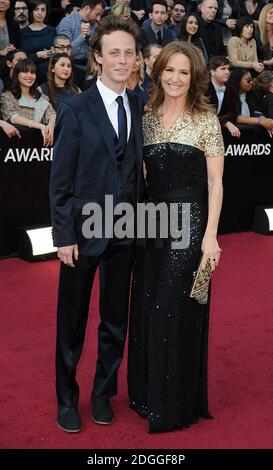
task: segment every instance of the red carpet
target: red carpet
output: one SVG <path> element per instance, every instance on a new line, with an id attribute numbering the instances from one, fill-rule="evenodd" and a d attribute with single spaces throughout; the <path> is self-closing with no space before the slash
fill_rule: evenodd
<path id="1" fill-rule="evenodd" d="M 223 250 L 222 261 L 214 278 L 211 320 L 209 362 L 209 386 L 210 408 L 215 420 L 204 420 L 188 429 L 164 434 L 148 435 L 146 421 L 140 419 L 128 406 L 126 383 L 126 359 L 120 372 L 119 393 L 113 402 L 115 419 L 111 426 L 97 426 L 89 420 L 89 396 L 94 372 L 97 343 L 96 339 L 98 288 L 94 289 L 85 347 L 79 370 L 78 378 L 81 387 L 80 408 L 83 424 L 82 433 L 70 435 L 59 430 L 55 424 L 56 408 L 54 384 L 55 312 L 57 291 L 58 262 L 54 261 L 32 264 L 16 259 L 0 260 L 1 318 L 0 340 L 1 344 L 0 448 L 98 448 L 224 448 L 273 448 L 273 354 L 273 294 L 272 289 L 273 267 L 273 238 L 250 233 L 221 236 L 220 241 Z"/>

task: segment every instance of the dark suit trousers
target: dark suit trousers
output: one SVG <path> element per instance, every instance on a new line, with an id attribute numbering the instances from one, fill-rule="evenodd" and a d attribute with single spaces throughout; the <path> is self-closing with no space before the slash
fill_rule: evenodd
<path id="1" fill-rule="evenodd" d="M 76 368 L 80 358 L 84 342 L 91 292 L 96 270 L 99 264 L 100 274 L 100 323 L 98 331 L 98 355 L 92 395 L 109 397 L 117 394 L 117 372 L 123 356 L 128 320 L 128 309 L 131 273 L 135 255 L 135 243 L 126 244 L 119 240 L 111 240 L 103 254 L 97 257 L 79 255 L 79 259 L 74 268 L 69 267 L 61 263 L 59 285 L 57 321 L 56 368 L 56 387 L 58 404 L 66 407 L 77 406 L 79 399 L 79 387 L 76 380 Z"/>

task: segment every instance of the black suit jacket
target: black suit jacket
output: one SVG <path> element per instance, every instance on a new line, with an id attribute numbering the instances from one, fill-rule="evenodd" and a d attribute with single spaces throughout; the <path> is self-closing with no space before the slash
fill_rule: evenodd
<path id="1" fill-rule="evenodd" d="M 141 35 L 141 46 L 143 50 L 148 44 L 156 44 L 158 43 L 158 39 L 151 27 L 151 23 L 140 29 Z M 164 46 L 168 44 L 173 41 L 173 35 L 165 25 L 163 32 L 162 46 Z"/>
<path id="2" fill-rule="evenodd" d="M 58 108 L 57 115 L 50 186 L 50 195 L 54 245 L 58 247 L 78 243 L 80 252 L 86 255 L 98 256 L 103 252 L 108 242 L 107 238 L 96 238 L 86 239 L 82 237 L 82 223 L 87 216 L 82 216 L 82 207 L 89 202 L 97 203 L 104 209 L 105 195 L 113 195 L 114 203 L 117 197 L 118 185 L 118 172 L 115 151 L 113 128 L 104 105 L 96 84 L 94 84 L 90 89 L 61 103 Z M 131 121 L 135 137 L 135 154 L 137 174 L 137 197 L 138 201 L 142 200 L 145 186 L 142 169 L 142 144 L 141 121 L 143 104 L 140 99 L 131 91 L 127 90 L 131 113 Z"/>
<path id="3" fill-rule="evenodd" d="M 215 107 L 216 112 L 217 112 L 218 106 L 218 99 L 215 88 L 214 88 L 213 84 L 210 79 L 208 87 L 208 89 L 206 93 L 206 96 L 210 99 L 210 103 L 214 105 Z"/>

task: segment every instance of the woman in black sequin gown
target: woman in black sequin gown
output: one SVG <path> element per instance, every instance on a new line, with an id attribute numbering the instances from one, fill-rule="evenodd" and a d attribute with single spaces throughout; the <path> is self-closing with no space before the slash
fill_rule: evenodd
<path id="1" fill-rule="evenodd" d="M 183 236 L 188 238 L 188 247 L 180 250 L 173 246 L 171 237 L 159 240 L 148 239 L 144 248 L 138 248 L 133 280 L 129 340 L 128 379 L 130 406 L 149 422 L 149 432 L 164 432 L 189 426 L 198 421 L 199 417 L 210 418 L 207 395 L 207 367 L 209 304 L 201 305 L 189 297 L 193 273 L 203 252 L 202 264 L 210 257 L 213 271 L 219 262 L 220 252 L 216 236 L 222 201 L 222 180 L 224 148 L 219 122 L 204 97 L 206 86 L 206 72 L 198 50 L 190 44 L 175 42 L 165 47 L 156 60 L 153 72 L 154 89 L 151 99 L 151 111 L 145 114 L 143 121 L 144 143 L 144 158 L 147 174 L 147 191 L 150 198 L 167 204 L 170 210 L 173 206 L 172 202 L 177 202 L 179 215 L 190 209 L 190 228 L 188 235 L 182 231 Z"/>

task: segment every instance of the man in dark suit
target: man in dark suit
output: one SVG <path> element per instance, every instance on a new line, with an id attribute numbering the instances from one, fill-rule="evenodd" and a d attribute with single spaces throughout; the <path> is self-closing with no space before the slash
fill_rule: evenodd
<path id="1" fill-rule="evenodd" d="M 240 132 L 237 126 L 234 125 L 231 121 L 231 115 L 222 112 L 222 105 L 224 101 L 226 89 L 226 85 L 228 81 L 230 74 L 230 62 L 228 58 L 224 56 L 217 56 L 210 59 L 208 66 L 210 74 L 210 79 L 207 93 L 205 94 L 209 97 L 210 101 L 215 107 L 216 112 L 219 118 L 220 123 L 222 128 L 227 128 L 231 135 L 235 137 L 240 137 Z"/>
<path id="2" fill-rule="evenodd" d="M 77 366 L 83 346 L 91 292 L 96 270 L 100 264 L 100 323 L 98 333 L 98 356 L 92 394 L 92 419 L 99 424 L 110 424 L 113 418 L 110 398 L 117 393 L 117 373 L 123 355 L 127 326 L 130 280 L 135 251 L 134 239 L 121 239 L 109 232 L 109 221 L 112 215 L 107 212 L 106 197 L 112 197 L 114 206 L 119 203 L 130 203 L 133 207 L 143 198 L 144 184 L 142 169 L 142 148 L 141 127 L 142 101 L 133 93 L 126 89 L 126 82 L 134 66 L 139 45 L 138 27 L 133 23 L 123 21 L 117 17 L 108 16 L 99 23 L 93 38 L 93 54 L 101 69 L 100 78 L 89 90 L 62 103 L 58 109 L 56 128 L 56 136 L 50 186 L 54 244 L 58 247 L 58 255 L 61 261 L 58 300 L 56 362 L 56 385 L 58 404 L 57 424 L 66 432 L 78 432 L 82 426 L 78 410 L 79 387 L 75 379 Z M 88 221 L 90 203 L 101 208 L 103 221 L 101 229 L 103 235 L 89 236 L 93 226 Z"/>
<path id="3" fill-rule="evenodd" d="M 221 55 L 225 55 L 225 47 L 223 41 L 221 28 L 215 20 L 216 15 L 218 10 L 218 5 L 217 0 L 202 0 L 200 7 L 201 14 L 200 21 L 200 33 L 204 43 L 209 59 L 215 56 Z"/>
<path id="4" fill-rule="evenodd" d="M 166 24 L 168 16 L 167 13 L 167 4 L 165 0 L 154 0 L 151 9 L 149 16 L 151 21 L 145 21 L 141 28 L 141 38 L 142 50 L 149 44 L 156 44 L 164 46 L 173 41 L 173 35 L 169 30 Z"/>

